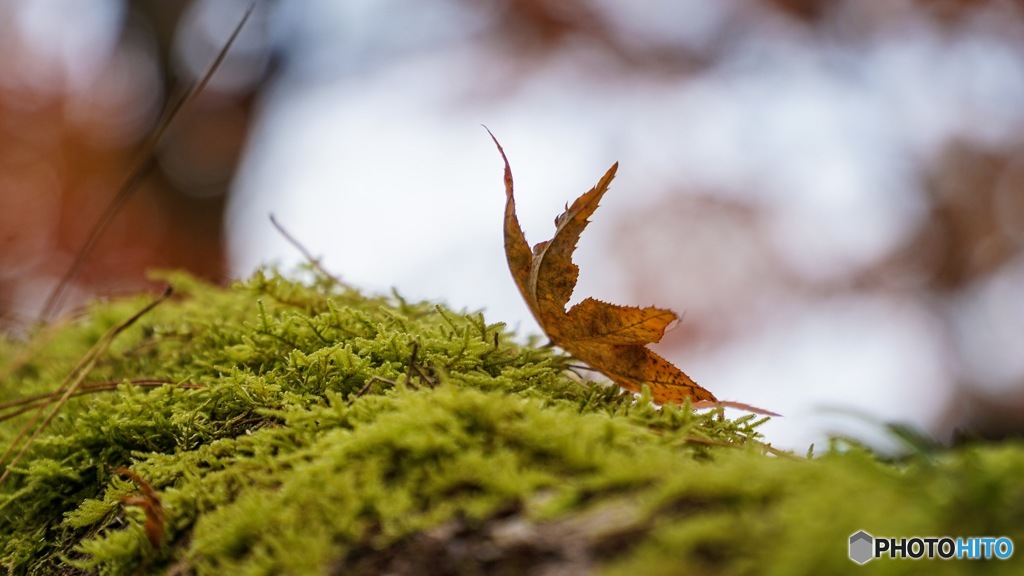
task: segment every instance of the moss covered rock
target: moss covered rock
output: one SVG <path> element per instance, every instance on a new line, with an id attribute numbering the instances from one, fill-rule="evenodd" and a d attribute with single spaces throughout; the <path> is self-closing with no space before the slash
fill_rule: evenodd
<path id="1" fill-rule="evenodd" d="M 177 296 L 155 308 L 102 348 L 93 347 L 147 301 L 142 298 L 93 305 L 80 319 L 42 329 L 25 341 L 0 340 L 0 447 L 12 447 L 5 463 L 26 447 L 0 488 L 0 564 L 14 574 L 525 574 L 776 574 L 1021 572 L 1021 561 L 874 560 L 864 568 L 848 558 L 848 538 L 858 530 L 886 536 L 1008 536 L 1017 544 L 1024 533 L 1024 452 L 1019 445 L 977 446 L 885 463 L 866 450 L 848 446 L 812 460 L 768 453 L 752 416 L 732 420 L 671 405 L 661 409 L 614 388 L 585 381 L 572 371 L 571 359 L 547 348 L 521 343 L 501 324 L 432 304 L 366 296 L 325 279 L 301 283 L 268 272 L 225 290 L 177 273 L 168 275 Z M 30 443 L 24 429 L 56 407 L 61 386 L 71 397 Z M 91 349 L 98 354 L 79 383 L 72 379 Z"/>

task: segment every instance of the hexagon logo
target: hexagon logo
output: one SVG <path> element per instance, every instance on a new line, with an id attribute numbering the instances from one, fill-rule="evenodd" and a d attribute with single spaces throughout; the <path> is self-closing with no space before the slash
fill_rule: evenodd
<path id="1" fill-rule="evenodd" d="M 851 535 L 849 541 L 849 555 L 850 559 L 862 565 L 873 558 L 873 537 L 862 530 Z"/>

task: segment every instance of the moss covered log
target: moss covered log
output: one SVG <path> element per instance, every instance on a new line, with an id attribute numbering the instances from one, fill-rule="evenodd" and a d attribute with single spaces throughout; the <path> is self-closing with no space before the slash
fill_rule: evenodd
<path id="1" fill-rule="evenodd" d="M 1024 452 L 1019 445 L 981 445 L 887 461 L 849 444 L 813 459 L 768 453 L 754 416 L 732 420 L 671 405 L 658 410 L 647 400 L 580 378 L 564 354 L 517 339 L 504 325 L 428 303 L 367 296 L 328 280 L 294 281 L 266 271 L 228 290 L 210 286 L 182 274 L 165 275 L 177 292 L 97 351 L 96 343 L 145 304 L 148 297 L 94 304 L 78 318 L 40 329 L 26 339 L 0 341 L 0 448 L 11 447 L 6 463 L 25 449 L 0 487 L 0 565 L 13 574 L 710 574 L 1021 573 L 1020 554 L 1006 561 L 876 560 L 861 567 L 848 559 L 848 538 L 859 529 L 876 535 L 1005 536 L 1024 544 Z M 70 397 L 31 443 L 23 430 L 55 408 L 62 385 Z M 79 383 L 67 379 L 92 348 L 99 355 Z"/>

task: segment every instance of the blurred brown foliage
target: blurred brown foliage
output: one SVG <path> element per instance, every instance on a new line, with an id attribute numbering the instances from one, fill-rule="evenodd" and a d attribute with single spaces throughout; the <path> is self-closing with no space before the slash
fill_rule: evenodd
<path id="1" fill-rule="evenodd" d="M 666 302 L 665 290 L 686 291 L 687 326 L 676 346 L 711 345 L 735 337 L 779 295 L 821 299 L 840 294 L 879 294 L 929 309 L 948 349 L 948 367 L 959 386 L 939 432 L 959 427 L 991 438 L 1024 433 L 1024 377 L 993 386 L 974 334 L 963 327 L 992 323 L 964 302 L 1022 262 L 1024 237 L 1024 139 L 1007 143 L 954 137 L 918 160 L 916 179 L 927 207 L 908 241 L 872 265 L 821 280 L 792 269 L 767 239 L 767 215 L 763 205 L 702 190 L 673 190 L 660 204 L 621 222 L 619 265 L 639 302 Z M 119 32 L 114 54 L 89 86 L 67 87 L 53 64 L 25 46 L 14 23 L 0 24 L 0 61 L 22 65 L 0 67 L 0 316 L 10 327 L 32 318 L 45 295 L 70 262 L 90 226 L 126 176 L 135 151 L 175 84 L 172 45 L 200 41 L 176 34 L 190 4 L 134 0 Z M 643 35 L 613 19 L 599 4 L 583 0 L 510 0 L 495 7 L 459 0 L 466 11 L 485 10 L 492 20 L 478 41 L 505 55 L 501 89 L 484 94 L 495 98 L 541 63 L 570 49 L 598 56 L 588 62 L 596 90 L 611 77 L 628 83 L 641 76 L 656 82 L 680 82 L 717 66 L 754 30 L 780 39 L 812 37 L 820 44 L 860 50 L 907 24 L 925 22 L 942 34 L 966 29 L 1013 43 L 1024 59 L 1024 2 L 988 2 L 981 0 L 762 0 L 758 2 L 725 2 L 713 33 L 698 42 L 663 35 Z M 155 266 L 178 266 L 218 281 L 225 277 L 222 223 L 225 195 L 252 120 L 254 99 L 268 78 L 234 90 L 213 88 L 181 117 L 159 151 L 159 162 L 112 224 L 78 280 L 75 305 L 91 294 L 134 291 L 145 286 L 143 270 Z M 676 266 L 653 269 L 643 264 L 647 229 L 657 230 L 657 242 L 673 248 Z M 1024 327 L 1010 326 L 995 336 L 1024 348 Z M 292 46 L 286 40 L 273 48 L 286 58 Z M 636 10 L 655 9 L 656 4 L 640 3 Z"/>
<path id="2" fill-rule="evenodd" d="M 29 4 L 10 4 L 0 49 L 1 61 L 19 64 L 0 68 L 0 275 L 0 317 L 8 329 L 33 321 L 48 293 L 72 263 L 92 227 L 130 175 L 143 140 L 153 128 L 165 103 L 180 95 L 192 80 L 174 68 L 173 43 L 190 41 L 176 36 L 189 3 L 131 2 L 109 53 L 103 57 L 93 77 L 73 82 L 78 62 L 61 61 L 59 48 L 49 49 L 28 33 Z M 81 267 L 65 310 L 96 294 L 128 293 L 149 287 L 144 272 L 152 267 L 180 267 L 217 282 L 226 280 L 222 224 L 225 196 L 248 130 L 256 85 L 233 91 L 210 88 L 176 119 L 158 147 L 156 160 Z"/>

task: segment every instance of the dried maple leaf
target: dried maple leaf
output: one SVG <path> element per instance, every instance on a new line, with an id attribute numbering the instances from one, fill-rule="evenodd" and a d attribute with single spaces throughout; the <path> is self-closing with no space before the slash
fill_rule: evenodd
<path id="1" fill-rule="evenodd" d="M 644 384 L 648 385 L 655 403 L 681 403 L 687 398 L 705 405 L 718 402 L 712 393 L 699 385 L 674 365 L 647 348 L 647 344 L 659 342 L 667 327 L 678 319 L 676 314 L 669 310 L 652 307 L 643 308 L 614 305 L 588 297 L 565 312 L 566 306 L 577 282 L 578 268 L 571 259 L 580 235 L 616 173 L 617 163 L 609 169 L 596 186 L 578 198 L 555 220 L 556 232 L 551 240 L 538 243 L 531 251 L 516 215 L 511 170 L 506 155 L 495 137 L 491 134 L 505 163 L 504 180 L 507 196 L 504 225 L 506 255 L 512 275 L 531 312 L 552 342 L 605 375 L 621 387 L 639 393 Z"/>

